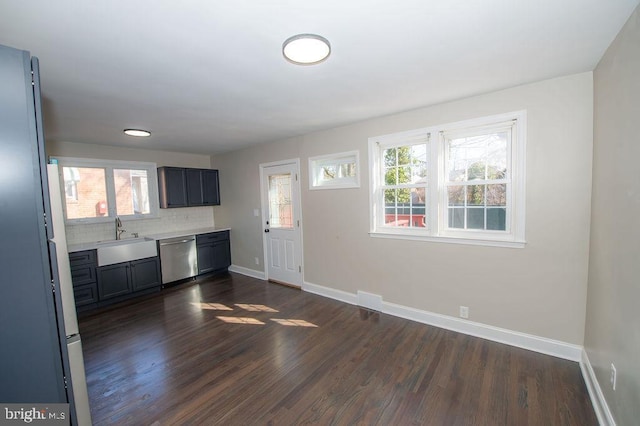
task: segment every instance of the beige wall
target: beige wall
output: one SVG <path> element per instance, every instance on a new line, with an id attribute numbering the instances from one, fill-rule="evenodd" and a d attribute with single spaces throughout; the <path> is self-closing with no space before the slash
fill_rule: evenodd
<path id="1" fill-rule="evenodd" d="M 301 161 L 305 281 L 351 293 L 361 290 L 382 295 L 385 301 L 456 317 L 460 304 L 470 307 L 470 320 L 579 345 L 583 344 L 585 312 L 591 192 L 593 84 L 591 72 L 541 82 L 390 116 L 212 157 L 212 167 L 220 169 L 222 206 L 216 212 L 216 225 L 232 227 L 232 258 L 235 265 L 260 271 L 253 258 L 263 259 L 261 222 L 252 212 L 260 206 L 258 165 L 262 163 L 299 157 Z M 369 232 L 368 137 L 523 109 L 528 113 L 526 221 L 526 249 L 517 249 L 473 246 L 371 238 Z M 360 189 L 308 191 L 308 157 L 335 153 L 359 149 L 362 172 Z"/>
<path id="2" fill-rule="evenodd" d="M 636 10 L 605 54 L 594 72 L 595 101 L 594 120 L 594 155 L 591 242 L 585 346 L 588 356 L 612 413 L 619 425 L 637 424 L 640 417 L 640 335 L 640 228 L 640 133 L 637 126 L 640 121 L 640 8 Z M 609 379 L 611 362 L 615 364 L 618 376 L 616 391 L 612 390 Z"/>
<path id="3" fill-rule="evenodd" d="M 47 154 L 51 156 L 102 159 L 111 160 L 153 162 L 160 166 L 171 166 L 201 168 L 210 168 L 210 156 L 143 149 L 107 146 L 77 143 L 47 141 Z M 160 209 L 158 218 L 148 219 L 123 220 L 123 226 L 127 232 L 122 236 L 129 237 L 135 232 L 143 236 L 167 232 L 214 226 L 214 212 L 217 207 L 192 207 L 194 208 Z M 70 245 L 79 243 L 115 239 L 115 226 L 113 222 L 95 224 L 67 225 L 66 230 L 67 241 Z"/>

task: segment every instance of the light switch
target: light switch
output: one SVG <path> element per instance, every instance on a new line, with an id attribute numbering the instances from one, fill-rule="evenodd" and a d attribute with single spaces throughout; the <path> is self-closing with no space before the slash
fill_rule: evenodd
<path id="1" fill-rule="evenodd" d="M 258 209 L 254 209 L 253 213 L 255 217 L 259 217 L 260 215 L 260 210 Z"/>

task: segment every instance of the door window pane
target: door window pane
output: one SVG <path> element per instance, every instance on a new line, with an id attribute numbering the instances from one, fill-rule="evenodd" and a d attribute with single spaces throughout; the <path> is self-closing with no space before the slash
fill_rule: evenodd
<path id="1" fill-rule="evenodd" d="M 65 197 L 66 209 L 68 219 L 78 219 L 100 217 L 108 216 L 108 209 L 106 188 L 105 169 L 101 168 L 79 167 L 63 167 L 63 173 Z"/>
<path id="2" fill-rule="evenodd" d="M 116 198 L 116 208 L 118 216 L 138 214 L 150 214 L 149 193 L 147 175 L 147 170 L 123 169 L 113 169 Z"/>
<path id="3" fill-rule="evenodd" d="M 269 208 L 269 226 L 272 228 L 282 228 L 289 229 L 293 228 L 293 209 L 292 202 L 291 173 L 276 175 L 269 175 L 269 182 L 268 200 Z"/>

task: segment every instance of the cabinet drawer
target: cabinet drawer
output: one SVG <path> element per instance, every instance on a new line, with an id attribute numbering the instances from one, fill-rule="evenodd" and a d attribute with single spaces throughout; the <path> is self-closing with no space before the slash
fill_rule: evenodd
<path id="1" fill-rule="evenodd" d="M 85 251 L 73 252 L 69 254 L 70 265 L 72 269 L 73 268 L 78 265 L 92 264 L 95 265 L 96 263 L 96 250 L 87 250 Z"/>
<path id="2" fill-rule="evenodd" d="M 205 244 L 214 242 L 218 241 L 229 240 L 229 232 L 227 229 L 226 231 L 222 231 L 204 234 L 200 234 L 196 236 L 196 244 Z"/>
<path id="3" fill-rule="evenodd" d="M 88 304 L 97 302 L 98 299 L 97 294 L 97 285 L 98 284 L 95 283 L 74 287 L 74 295 L 76 306 L 82 306 Z"/>
<path id="4" fill-rule="evenodd" d="M 96 268 L 94 264 L 86 264 L 88 265 L 73 266 L 71 269 L 71 274 L 73 285 L 74 287 L 78 286 L 92 283 L 96 282 Z"/>

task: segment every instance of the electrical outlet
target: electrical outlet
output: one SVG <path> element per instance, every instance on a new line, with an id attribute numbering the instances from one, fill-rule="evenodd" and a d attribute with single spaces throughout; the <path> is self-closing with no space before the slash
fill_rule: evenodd
<path id="1" fill-rule="evenodd" d="M 259 262 L 259 258 L 257 257 L 255 257 L 255 264 L 257 265 L 261 264 Z"/>
<path id="2" fill-rule="evenodd" d="M 614 364 L 612 362 L 611 364 L 611 371 L 610 380 L 612 388 L 615 392 L 616 388 L 617 376 L 617 371 Z"/>
<path id="3" fill-rule="evenodd" d="M 469 308 L 465 306 L 460 306 L 459 316 L 462 318 L 467 319 L 469 318 Z"/>

